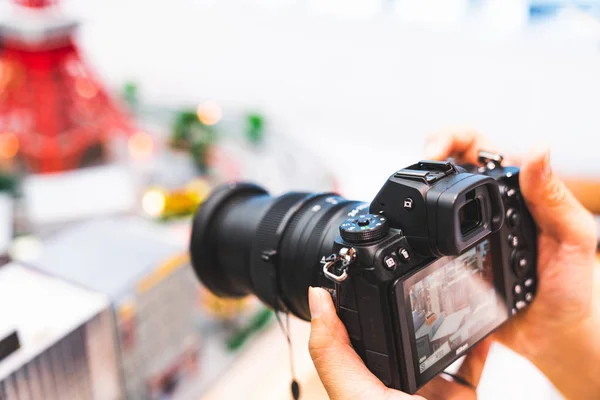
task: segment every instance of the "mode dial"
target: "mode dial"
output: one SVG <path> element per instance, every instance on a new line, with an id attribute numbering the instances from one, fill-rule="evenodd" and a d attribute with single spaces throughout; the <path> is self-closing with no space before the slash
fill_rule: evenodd
<path id="1" fill-rule="evenodd" d="M 361 243 L 378 240 L 385 237 L 389 229 L 387 220 L 383 215 L 367 214 L 362 214 L 344 221 L 339 228 L 341 236 L 344 240 L 350 243 Z"/>

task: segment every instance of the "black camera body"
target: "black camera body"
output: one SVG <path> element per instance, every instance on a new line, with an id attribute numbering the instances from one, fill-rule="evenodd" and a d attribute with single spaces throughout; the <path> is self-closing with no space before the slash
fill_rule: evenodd
<path id="1" fill-rule="evenodd" d="M 424 161 L 399 171 L 391 176 L 370 205 L 367 214 L 364 206 L 358 206 L 349 213 L 350 218 L 340 224 L 340 235 L 336 237 L 332 255 L 322 260 L 324 275 L 335 284 L 333 293 L 339 316 L 346 327 L 354 348 L 370 370 L 386 385 L 412 394 L 514 314 L 525 308 L 533 299 L 536 289 L 536 227 L 526 207 L 519 189 L 518 168 L 501 166 L 499 160 L 486 158 L 482 167 L 468 166 L 468 171 L 449 162 Z"/>
<path id="2" fill-rule="evenodd" d="M 452 162 L 423 161 L 392 174 L 370 204 L 346 199 L 332 193 L 309 193 L 289 192 L 273 198 L 261 187 L 246 183 L 232 183 L 216 188 L 194 216 L 190 249 L 192 264 L 198 277 L 208 289 L 219 296 L 240 297 L 251 293 L 275 309 L 309 320 L 308 286 L 320 286 L 329 290 L 355 349 L 370 370 L 387 386 L 413 393 L 513 315 L 524 309 L 534 299 L 537 283 L 536 228 L 519 189 L 519 168 L 501 166 L 501 156 L 480 152 L 480 166 L 457 166 Z"/>

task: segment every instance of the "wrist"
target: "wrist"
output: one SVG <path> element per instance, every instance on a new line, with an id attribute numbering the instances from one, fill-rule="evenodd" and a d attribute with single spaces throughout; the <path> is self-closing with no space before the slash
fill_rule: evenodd
<path id="1" fill-rule="evenodd" d="M 538 332 L 534 335 L 528 334 L 529 341 L 524 341 L 521 353 L 527 358 L 568 398 L 600 398 L 600 342 L 599 338 L 600 326 L 600 294 L 597 290 L 596 295 L 589 312 L 582 318 L 568 326 L 558 327 L 552 330 L 552 335 L 547 332 Z"/>

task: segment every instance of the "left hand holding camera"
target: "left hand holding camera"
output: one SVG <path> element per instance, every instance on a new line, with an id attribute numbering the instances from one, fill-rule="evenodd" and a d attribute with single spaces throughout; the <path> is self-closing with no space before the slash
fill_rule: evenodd
<path id="1" fill-rule="evenodd" d="M 475 389 L 439 376 L 427 384 L 417 393 L 421 395 L 410 395 L 387 387 L 376 377 L 372 374 L 352 347 L 345 327 L 337 315 L 330 294 L 322 288 L 309 288 L 309 299 L 311 315 L 311 332 L 309 344 L 310 353 L 322 382 L 331 400 L 344 399 L 422 400 L 424 397 L 430 400 L 440 399 L 457 400 L 477 399 Z M 491 341 L 486 339 L 470 351 L 463 363 L 457 375 L 475 387 L 479 382 Z"/>

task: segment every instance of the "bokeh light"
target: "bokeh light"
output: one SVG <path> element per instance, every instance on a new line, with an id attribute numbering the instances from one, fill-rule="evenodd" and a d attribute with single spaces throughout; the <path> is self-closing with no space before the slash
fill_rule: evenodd
<path id="1" fill-rule="evenodd" d="M 142 208 L 146 214 L 153 217 L 157 217 L 161 215 L 165 208 L 166 202 L 165 194 L 158 189 L 150 189 L 143 195 L 142 202 Z"/>
<path id="2" fill-rule="evenodd" d="M 17 260 L 23 262 L 32 262 L 36 260 L 39 256 L 41 252 L 42 248 L 42 243 L 39 238 L 35 236 L 30 235 L 28 236 L 21 236 L 14 239 L 9 250 L 9 255 L 13 260 Z"/>
<path id="3" fill-rule="evenodd" d="M 195 179 L 186 186 L 186 190 L 190 191 L 196 195 L 199 203 L 203 203 L 209 195 L 211 191 L 211 186 L 206 180 L 202 179 Z"/>
<path id="4" fill-rule="evenodd" d="M 10 132 L 0 133 L 0 158 L 9 159 L 13 158 L 17 154 L 19 150 L 19 143 L 18 139 L 14 133 Z"/>
<path id="5" fill-rule="evenodd" d="M 75 89 L 80 96 L 86 99 L 90 99 L 96 96 L 98 92 L 98 88 L 97 87 L 92 80 L 84 78 L 77 78 L 75 82 Z"/>
<path id="6" fill-rule="evenodd" d="M 197 111 L 197 115 L 200 121 L 206 125 L 214 125 L 218 123 L 222 118 L 222 109 L 220 105 L 214 101 L 209 100 L 202 103 L 198 106 Z"/>
<path id="7" fill-rule="evenodd" d="M 129 138 L 128 145 L 130 156 L 135 160 L 142 160 L 149 159 L 152 155 L 154 148 L 154 142 L 151 136 L 145 132 L 140 131 L 135 133 Z"/>

